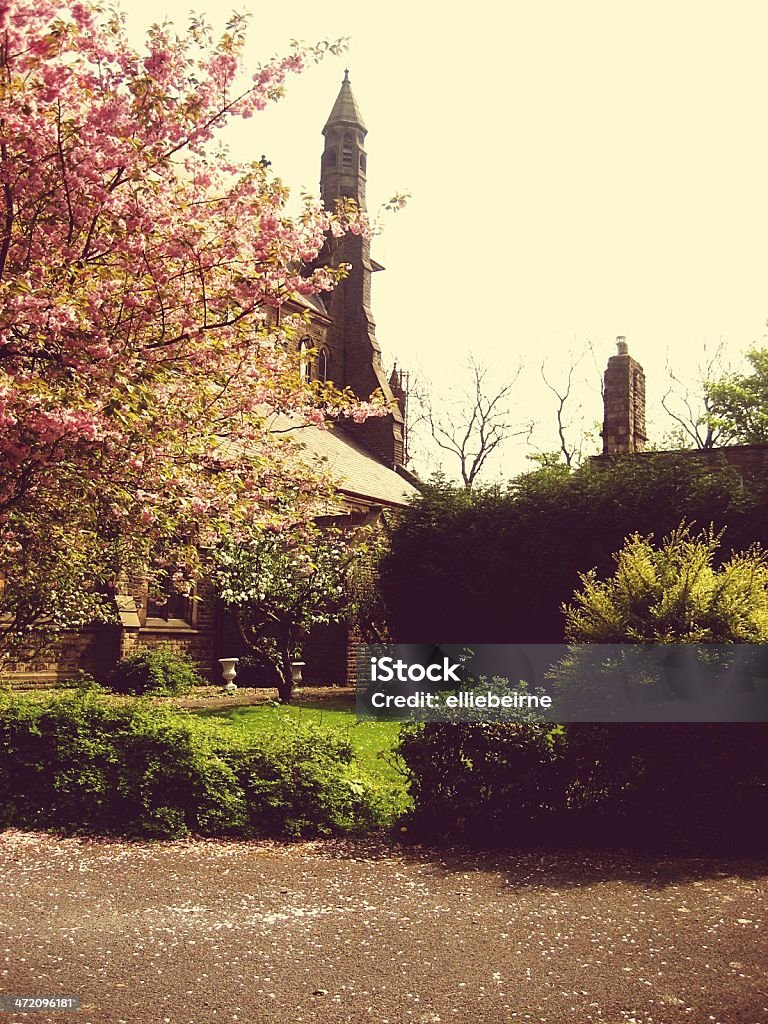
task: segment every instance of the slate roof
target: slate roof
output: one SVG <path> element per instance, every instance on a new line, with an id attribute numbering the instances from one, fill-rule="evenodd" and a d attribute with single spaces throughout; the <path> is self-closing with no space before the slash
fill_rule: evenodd
<path id="1" fill-rule="evenodd" d="M 321 314 L 324 318 L 329 319 L 329 314 L 323 300 L 319 294 L 305 295 L 298 293 L 294 293 L 289 301 L 301 307 L 312 311 Z"/>
<path id="2" fill-rule="evenodd" d="M 324 132 L 333 126 L 340 124 L 347 124 L 354 125 L 366 132 L 364 123 L 350 84 L 347 71 L 345 71 L 345 77 L 342 83 L 341 88 L 325 126 L 323 130 Z"/>
<path id="3" fill-rule="evenodd" d="M 417 488 L 408 480 L 385 465 L 354 440 L 337 428 L 324 429 L 311 425 L 297 425 L 296 421 L 282 414 L 275 414 L 270 421 L 270 425 L 276 432 L 287 433 L 293 442 L 302 446 L 310 458 L 322 460 L 326 469 L 338 482 L 339 490 L 351 496 L 360 497 L 376 503 L 397 506 L 402 506 L 419 493 Z"/>

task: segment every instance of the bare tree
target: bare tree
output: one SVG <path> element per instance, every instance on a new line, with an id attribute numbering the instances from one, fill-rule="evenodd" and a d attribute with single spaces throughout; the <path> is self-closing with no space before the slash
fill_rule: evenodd
<path id="1" fill-rule="evenodd" d="M 532 425 L 515 424 L 511 408 L 511 394 L 521 370 L 520 365 L 511 379 L 494 390 L 489 387 L 490 372 L 488 367 L 470 357 L 469 362 L 470 383 L 466 390 L 452 392 L 438 403 L 423 388 L 415 395 L 420 409 L 418 419 L 423 421 L 434 443 L 458 462 L 460 474 L 465 487 L 471 489 L 486 466 L 489 458 L 511 437 L 530 435 Z"/>
<path id="2" fill-rule="evenodd" d="M 592 342 L 588 342 L 578 355 L 571 351 L 566 368 L 558 373 L 547 368 L 547 359 L 542 362 L 540 372 L 542 380 L 555 399 L 555 419 L 558 441 L 558 446 L 553 452 L 540 453 L 534 457 L 537 461 L 544 459 L 558 462 L 562 459 L 569 469 L 581 463 L 585 446 L 591 437 L 591 432 L 585 428 L 584 395 L 588 387 L 590 394 L 598 389 L 592 387 L 591 370 L 586 377 L 576 375 L 589 353 L 595 366 L 595 377 L 602 395 L 603 378 L 596 362 L 594 348 Z"/>
<path id="3" fill-rule="evenodd" d="M 546 361 L 542 362 L 541 369 L 541 376 L 546 386 L 554 396 L 556 401 L 556 419 L 559 444 L 559 451 L 564 458 L 566 466 L 570 469 L 580 455 L 583 444 L 583 431 L 579 432 L 578 444 L 574 441 L 573 436 L 569 437 L 569 429 L 571 425 L 568 421 L 566 410 L 572 395 L 574 373 L 579 361 L 571 361 L 569 366 L 567 376 L 564 383 L 557 386 L 547 377 L 546 368 Z"/>
<path id="4" fill-rule="evenodd" d="M 722 338 L 710 352 L 704 345 L 701 358 L 690 375 L 685 377 L 672 367 L 668 352 L 666 363 L 669 384 L 660 404 L 677 426 L 669 438 L 670 443 L 678 447 L 692 447 L 698 449 L 710 449 L 733 441 L 733 435 L 725 423 L 721 422 L 714 416 L 707 384 L 724 376 L 728 368 L 725 361 L 724 343 Z"/>

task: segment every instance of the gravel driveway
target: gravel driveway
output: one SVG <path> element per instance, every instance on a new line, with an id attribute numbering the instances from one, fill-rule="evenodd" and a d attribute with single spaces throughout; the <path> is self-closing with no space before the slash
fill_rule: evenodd
<path id="1" fill-rule="evenodd" d="M 701 861 L 642 861 L 629 858 L 546 854 L 491 856 L 334 841 L 289 845 L 216 841 L 137 843 L 56 838 L 38 833 L 0 833 L 0 993 L 80 996 L 80 1013 L 0 1013 L 2 1023 L 169 1024 L 344 1022 L 386 1024 L 541 1022 L 548 1024 L 677 1024 L 766 1024 L 768 1020 L 768 946 L 765 933 L 768 865 Z"/>

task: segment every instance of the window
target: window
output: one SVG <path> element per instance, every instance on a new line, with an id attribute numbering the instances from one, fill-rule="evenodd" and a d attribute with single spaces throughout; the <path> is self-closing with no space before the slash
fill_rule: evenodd
<path id="1" fill-rule="evenodd" d="M 345 134 L 342 149 L 342 163 L 343 167 L 352 169 L 355 165 L 354 152 L 355 147 L 353 135 L 349 134 Z"/>
<path id="2" fill-rule="evenodd" d="M 328 380 L 330 356 L 327 348 L 321 348 L 318 354 L 317 365 L 317 372 L 318 380 L 324 382 Z"/>
<path id="3" fill-rule="evenodd" d="M 147 599 L 147 620 L 161 620 L 166 622 L 181 620 L 187 624 L 193 624 L 193 602 L 189 596 L 179 594 L 172 586 L 170 580 L 167 578 L 162 588 L 164 592 L 155 594 Z"/>
<path id="4" fill-rule="evenodd" d="M 299 345 L 300 365 L 300 373 L 301 381 L 305 383 L 311 379 L 311 366 L 310 359 L 308 354 L 312 348 L 312 343 L 309 337 L 301 338 Z"/>

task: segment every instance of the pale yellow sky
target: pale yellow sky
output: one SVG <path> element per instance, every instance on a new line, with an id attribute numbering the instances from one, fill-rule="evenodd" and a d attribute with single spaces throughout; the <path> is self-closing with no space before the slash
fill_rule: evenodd
<path id="1" fill-rule="evenodd" d="M 280 105 L 242 125 L 231 141 L 237 155 L 254 159 L 265 153 L 289 186 L 317 191 L 322 128 L 348 61 L 352 84 L 368 128 L 369 206 L 404 188 L 414 195 L 407 209 L 390 221 L 375 254 L 389 269 L 375 278 L 374 311 L 385 358 L 418 368 L 429 380 L 459 380 L 467 353 L 492 364 L 499 381 L 522 359 L 525 383 L 519 390 L 520 414 L 552 422 L 549 399 L 537 379 L 540 362 L 547 355 L 552 373 L 590 339 L 604 365 L 621 333 L 646 369 L 652 410 L 665 389 L 666 354 L 683 372 L 704 343 L 711 348 L 722 337 L 734 357 L 762 338 L 768 311 L 768 149 L 766 139 L 768 4 L 757 2 L 579 0 L 498 4 L 485 0 L 452 8 L 444 3 L 334 4 L 298 1 L 253 7 L 251 52 L 255 61 L 286 49 L 289 40 L 352 36 L 349 55 L 317 66 L 293 82 Z M 219 25 L 228 10 L 207 0 L 125 0 L 123 6 L 136 30 L 166 15 L 183 27 L 191 4 Z M 586 398 L 588 421 L 601 418 L 599 393 Z M 524 452 L 510 453 L 504 470 L 519 466 Z M 555 447 L 542 431 L 539 446 Z M 658 418 L 658 434 L 670 426 Z"/>

